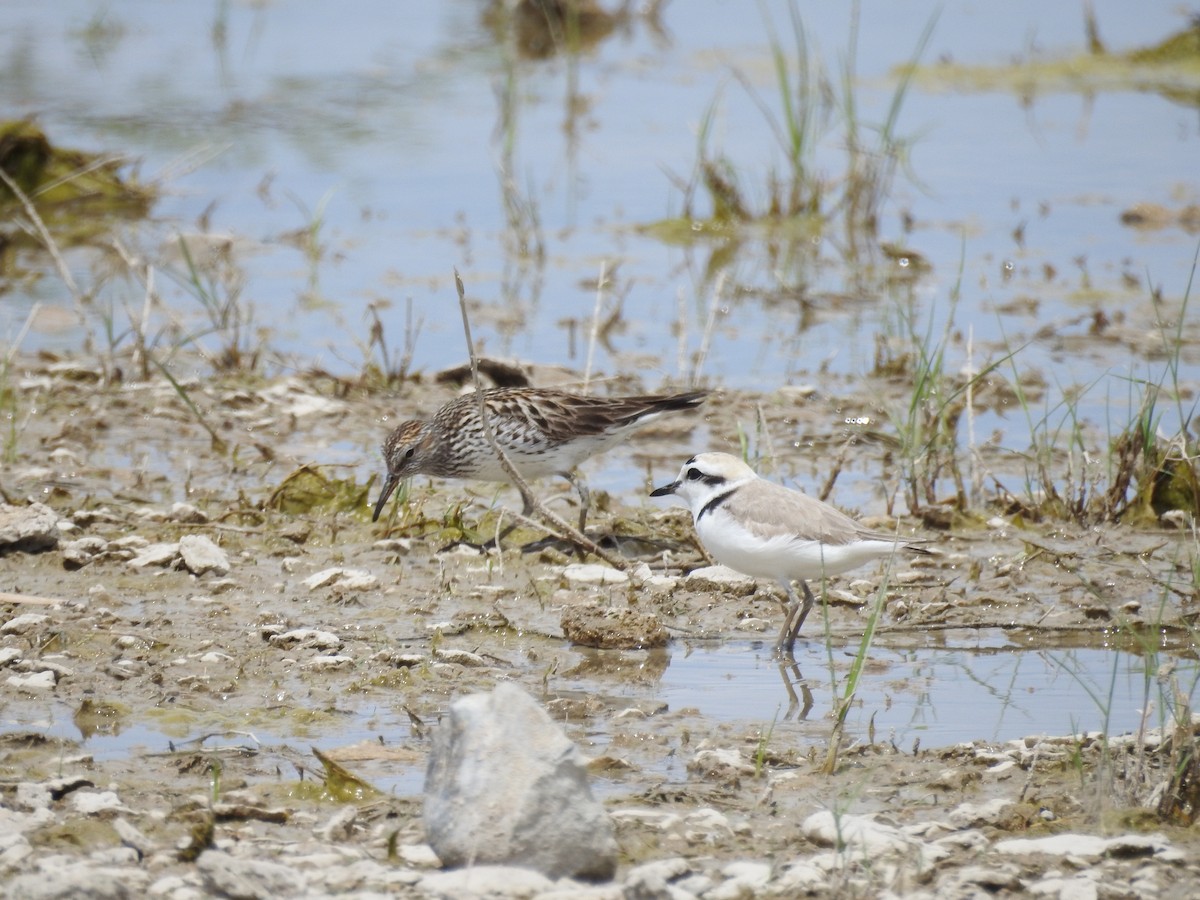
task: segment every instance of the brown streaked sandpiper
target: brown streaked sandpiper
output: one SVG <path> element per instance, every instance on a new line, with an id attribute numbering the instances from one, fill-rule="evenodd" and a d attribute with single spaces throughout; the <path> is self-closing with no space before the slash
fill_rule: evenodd
<path id="1" fill-rule="evenodd" d="M 635 429 L 666 413 L 696 408 L 708 395 L 707 391 L 620 397 L 585 396 L 554 389 L 522 388 L 497 388 L 484 391 L 484 405 L 496 441 L 518 473 L 527 480 L 558 474 L 574 484 L 581 498 L 580 531 L 585 523 L 590 494 L 573 472 L 580 463 L 626 439 Z M 387 473 L 372 519 L 377 520 L 399 480 L 418 474 L 499 482 L 510 480 L 487 439 L 480 416 L 479 401 L 473 392 L 447 403 L 429 421 L 410 420 L 396 427 L 382 444 Z M 532 512 L 527 502 L 523 514 Z"/>

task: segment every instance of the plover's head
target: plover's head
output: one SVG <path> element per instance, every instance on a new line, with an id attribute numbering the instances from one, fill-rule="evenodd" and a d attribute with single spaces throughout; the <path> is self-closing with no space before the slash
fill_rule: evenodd
<path id="1" fill-rule="evenodd" d="M 674 494 L 686 502 L 693 512 L 703 508 L 714 496 L 758 478 L 753 469 L 741 460 L 729 454 L 717 452 L 709 452 L 693 456 L 684 463 L 676 480 L 652 491 L 650 496 L 656 497 Z"/>
<path id="2" fill-rule="evenodd" d="M 381 514 L 386 502 L 401 480 L 424 471 L 430 457 L 431 437 L 425 423 L 418 421 L 408 421 L 395 428 L 385 440 L 382 449 L 386 467 L 386 475 L 380 496 L 375 506 L 372 521 L 376 521 Z"/>

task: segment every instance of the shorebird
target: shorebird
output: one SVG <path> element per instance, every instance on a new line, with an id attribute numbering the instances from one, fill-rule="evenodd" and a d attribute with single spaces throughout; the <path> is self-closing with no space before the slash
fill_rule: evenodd
<path id="1" fill-rule="evenodd" d="M 526 480 L 559 474 L 573 484 L 580 495 L 580 531 L 585 526 L 590 497 L 586 487 L 573 471 L 580 463 L 626 439 L 634 430 L 666 413 L 696 408 L 706 399 L 708 391 L 620 397 L 585 396 L 552 389 L 524 388 L 500 388 L 484 391 L 484 405 L 496 442 L 516 470 Z M 478 396 L 471 392 L 446 404 L 429 421 L 407 421 L 392 430 L 382 446 L 387 472 L 372 520 L 377 520 L 400 479 L 419 474 L 497 482 L 510 480 L 488 441 L 481 421 Z M 522 514 L 528 516 L 533 509 L 526 501 Z"/>
<path id="2" fill-rule="evenodd" d="M 684 463 L 676 481 L 653 490 L 650 496 L 678 495 L 690 508 L 699 540 L 715 560 L 746 575 L 775 579 L 786 591 L 785 618 L 775 646 L 777 653 L 790 655 L 799 631 L 815 600 L 806 580 L 844 573 L 871 561 L 892 556 L 898 549 L 918 553 L 930 552 L 890 534 L 872 531 L 832 506 L 803 493 L 760 478 L 749 465 L 727 453 L 711 452 L 693 456 Z M 803 600 L 797 597 L 791 581 L 798 580 L 803 590 Z"/>

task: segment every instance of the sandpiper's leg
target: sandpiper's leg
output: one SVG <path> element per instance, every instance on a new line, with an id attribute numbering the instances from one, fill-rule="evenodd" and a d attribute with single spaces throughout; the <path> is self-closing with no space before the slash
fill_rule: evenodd
<path id="1" fill-rule="evenodd" d="M 579 531 L 583 534 L 585 531 L 586 521 L 590 506 L 590 492 L 583 480 L 575 472 L 566 472 L 561 475 L 574 486 L 580 498 Z"/>

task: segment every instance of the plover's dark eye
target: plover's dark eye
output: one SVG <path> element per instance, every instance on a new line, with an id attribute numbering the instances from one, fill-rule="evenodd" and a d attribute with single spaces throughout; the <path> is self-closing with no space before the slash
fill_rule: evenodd
<path id="1" fill-rule="evenodd" d="M 688 470 L 687 475 L 688 480 L 698 480 L 704 477 L 702 472 L 697 468 L 694 467 Z"/>
<path id="2" fill-rule="evenodd" d="M 410 459 L 414 455 L 415 447 L 411 447 L 407 449 L 404 455 L 406 459 Z"/>

